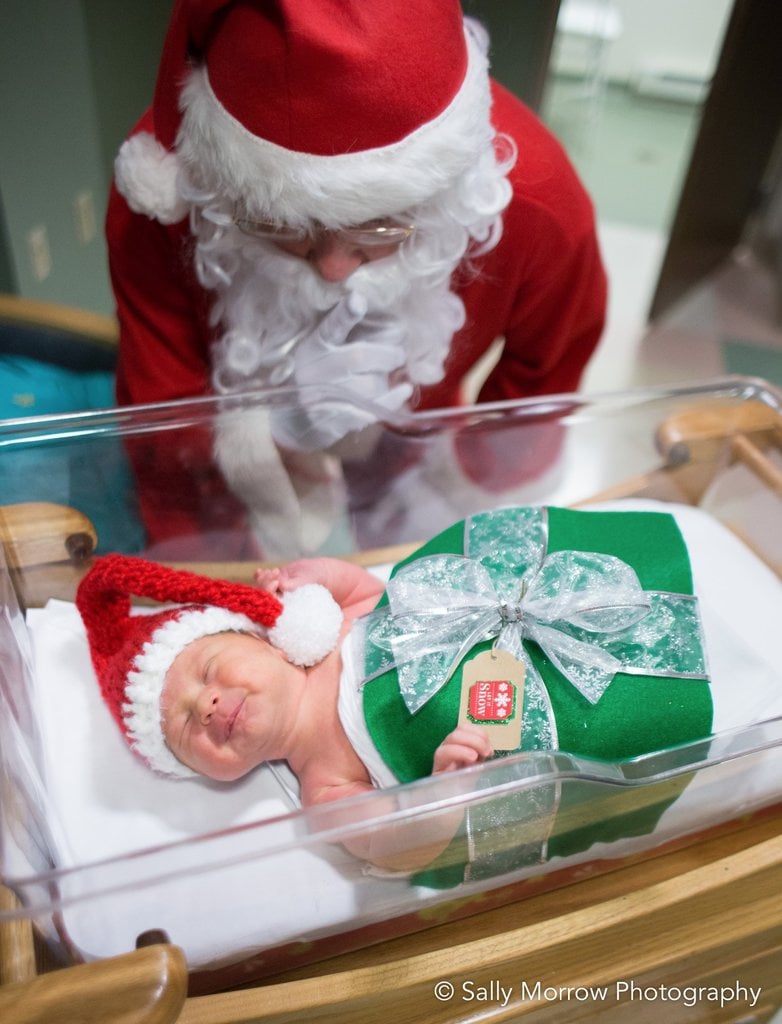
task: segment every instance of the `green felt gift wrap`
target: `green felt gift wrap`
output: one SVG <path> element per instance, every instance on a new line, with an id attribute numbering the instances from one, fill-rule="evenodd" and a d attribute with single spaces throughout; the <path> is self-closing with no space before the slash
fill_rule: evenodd
<path id="1" fill-rule="evenodd" d="M 555 715 L 559 749 L 576 755 L 605 760 L 621 760 L 707 736 L 711 732 L 713 709 L 708 680 L 617 673 L 603 696 L 594 706 L 581 695 L 534 643 L 526 642 L 528 652 L 543 678 Z M 692 595 L 692 578 L 686 546 L 674 518 L 665 512 L 592 512 L 549 507 L 547 553 L 562 550 L 585 551 L 614 555 L 633 567 L 644 589 Z M 396 671 L 392 669 L 366 683 L 363 694 L 365 716 L 370 733 L 383 759 L 402 782 L 430 774 L 434 750 L 457 723 L 463 661 L 444 687 L 415 714 L 409 712 L 400 693 Z M 423 556 L 447 553 L 462 554 L 466 526 L 460 522 L 438 535 L 393 570 Z M 520 751 L 537 748 L 535 735 L 523 735 Z M 476 646 L 467 658 L 491 647 L 492 640 Z M 491 562 L 491 552 L 479 560 Z"/>
<path id="2" fill-rule="evenodd" d="M 415 877 L 416 884 L 447 888 L 468 879 L 495 878 L 554 857 L 574 855 L 596 844 L 652 833 L 665 809 L 679 797 L 689 780 L 684 776 L 639 789 L 600 786 L 581 780 L 560 782 L 556 774 L 539 780 L 524 760 L 508 764 L 517 780 L 508 792 L 473 804 L 464 817 L 460 831 L 437 862 Z M 714 710 L 708 679 L 617 673 L 597 703 L 591 704 L 556 668 L 537 645 L 525 639 L 525 647 L 542 678 L 552 706 L 560 751 L 594 760 L 620 761 L 710 735 Z M 546 552 L 583 551 L 616 556 L 635 570 L 643 590 L 693 595 L 692 575 L 685 542 L 672 515 L 655 512 L 593 512 L 548 508 Z M 378 751 L 400 780 L 405 782 L 430 774 L 434 750 L 457 723 L 464 662 L 492 646 L 491 639 L 475 646 L 464 658 L 442 689 L 412 715 L 403 701 L 395 668 L 369 679 L 363 690 L 365 720 Z M 461 521 L 437 536 L 395 568 L 392 575 L 418 558 L 447 553 L 464 555 L 465 523 Z M 524 729 L 520 751 L 543 749 L 536 729 Z M 499 569 L 503 553 L 482 552 L 478 559 L 492 569 Z M 369 676 L 374 668 L 369 654 L 366 669 Z M 484 515 L 512 515 L 512 509 Z"/>

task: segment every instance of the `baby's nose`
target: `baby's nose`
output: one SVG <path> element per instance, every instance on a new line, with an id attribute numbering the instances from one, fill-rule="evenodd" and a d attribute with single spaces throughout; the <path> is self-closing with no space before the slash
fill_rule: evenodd
<path id="1" fill-rule="evenodd" d="M 219 690 L 215 687 L 205 687 L 200 694 L 196 702 L 196 712 L 200 722 L 204 726 L 208 726 L 213 719 L 219 716 L 220 704 L 220 695 Z"/>

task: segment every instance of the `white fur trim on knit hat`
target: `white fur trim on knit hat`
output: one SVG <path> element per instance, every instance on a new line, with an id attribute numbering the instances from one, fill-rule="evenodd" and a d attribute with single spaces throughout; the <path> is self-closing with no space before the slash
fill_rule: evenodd
<path id="1" fill-rule="evenodd" d="M 160 701 L 167 673 L 176 658 L 188 644 L 207 636 L 227 632 L 247 633 L 266 638 L 294 664 L 304 666 L 316 664 L 335 648 L 343 621 L 342 610 L 327 589 L 317 584 L 309 584 L 281 596 L 282 610 L 273 627 L 267 630 L 245 615 L 214 606 L 186 608 L 173 612 L 168 620 L 158 627 L 133 660 L 126 685 L 123 718 L 132 747 L 155 771 L 181 778 L 195 777 L 196 773 L 177 759 L 165 742 Z"/>

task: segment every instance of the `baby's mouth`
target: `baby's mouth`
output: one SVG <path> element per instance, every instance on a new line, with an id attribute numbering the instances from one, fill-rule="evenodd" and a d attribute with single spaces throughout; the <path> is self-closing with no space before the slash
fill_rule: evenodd
<path id="1" fill-rule="evenodd" d="M 225 738 L 226 742 L 230 739 L 236 723 L 243 708 L 246 699 L 246 695 L 238 704 L 226 721 L 226 725 Z"/>

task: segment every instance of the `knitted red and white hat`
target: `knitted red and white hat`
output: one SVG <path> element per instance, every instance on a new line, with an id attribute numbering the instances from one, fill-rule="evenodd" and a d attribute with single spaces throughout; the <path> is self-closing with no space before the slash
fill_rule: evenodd
<path id="1" fill-rule="evenodd" d="M 296 665 L 314 666 L 336 647 L 342 623 L 342 611 L 328 590 L 317 584 L 307 584 L 278 598 L 272 593 L 243 584 L 216 580 L 124 555 L 108 555 L 97 559 L 78 587 L 76 603 L 85 625 L 93 664 L 104 699 L 130 745 L 155 771 L 186 778 L 195 774 L 176 758 L 165 743 L 159 702 L 169 667 L 185 646 L 199 638 L 223 632 L 242 632 L 264 637 Z M 181 605 L 154 613 L 130 615 L 130 595 Z"/>
<path id="2" fill-rule="evenodd" d="M 115 182 L 133 210 L 170 224 L 183 218 L 187 208 L 175 188 L 180 167 L 187 167 L 191 181 L 240 205 L 243 216 L 297 226 L 317 222 L 331 228 L 403 212 L 450 186 L 493 141 L 486 41 L 465 22 L 458 0 L 177 0 L 168 30 L 153 103 L 154 134 L 139 132 L 124 143 L 115 166 Z"/>

